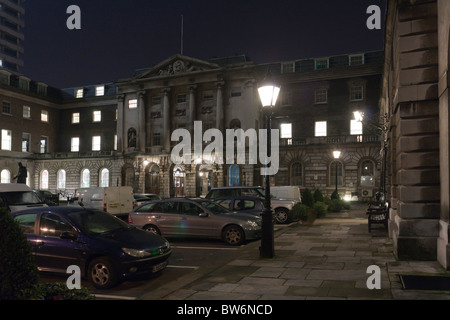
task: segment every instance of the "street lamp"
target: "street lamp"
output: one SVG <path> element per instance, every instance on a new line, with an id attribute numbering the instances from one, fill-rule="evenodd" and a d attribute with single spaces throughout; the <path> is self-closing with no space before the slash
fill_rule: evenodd
<path id="1" fill-rule="evenodd" d="M 335 191 L 336 197 L 338 194 L 338 161 L 336 161 L 340 158 L 341 152 L 342 151 L 336 150 L 334 151 L 333 152 L 333 156 L 335 160 L 336 158 L 335 165 Z"/>
<path id="2" fill-rule="evenodd" d="M 273 219 L 271 207 L 270 182 L 270 177 L 267 170 L 265 174 L 265 190 L 264 209 L 262 215 L 262 234 L 260 250 L 260 258 L 274 258 L 274 236 Z M 268 156 L 270 156 L 271 150 L 271 119 L 274 107 L 280 92 L 280 87 L 272 83 L 265 84 L 258 88 L 259 95 L 266 118 L 267 142 L 267 150 Z M 267 164 L 267 169 L 269 168 L 269 164 Z"/>

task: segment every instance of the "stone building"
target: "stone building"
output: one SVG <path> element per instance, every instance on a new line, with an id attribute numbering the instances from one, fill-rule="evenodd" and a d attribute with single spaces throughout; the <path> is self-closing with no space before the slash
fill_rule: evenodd
<path id="1" fill-rule="evenodd" d="M 386 21 L 385 50 L 385 62 L 383 78 L 383 87 L 380 112 L 386 115 L 386 133 L 384 138 L 387 146 L 387 188 L 391 205 L 390 232 L 398 258 L 402 260 L 438 260 L 445 268 L 450 269 L 449 222 L 449 193 L 450 187 L 449 150 L 448 80 L 450 4 L 447 0 L 421 1 L 396 0 L 388 2 Z"/>
<path id="2" fill-rule="evenodd" d="M 383 52 L 379 51 L 257 65 L 244 55 L 212 59 L 205 61 L 177 54 L 150 68 L 138 70 L 129 78 L 106 84 L 100 84 L 61 89 L 48 88 L 39 95 L 37 84 L 21 88 L 17 79 L 10 78 L 2 87 L 0 100 L 13 103 L 11 115 L 4 111 L 0 115 L 0 128 L 12 132 L 12 150 L 2 150 L 0 170 L 8 169 L 11 176 L 18 161 L 25 162 L 30 172 L 29 186 L 69 195 L 81 186 L 102 186 L 131 185 L 136 192 L 157 193 L 164 197 L 175 196 L 201 196 L 211 187 L 229 185 L 262 185 L 261 161 L 250 163 L 249 152 L 256 142 L 247 137 L 241 150 L 237 136 L 227 139 L 226 130 L 242 129 L 246 135 L 252 130 L 264 129 L 265 121 L 257 91 L 258 85 L 269 72 L 282 87 L 280 100 L 274 110 L 272 128 L 280 130 L 280 164 L 278 172 L 270 181 L 275 185 L 296 185 L 302 188 L 319 189 L 328 197 L 337 187 L 340 194 L 350 199 L 370 199 L 380 187 L 383 176 L 379 132 L 366 121 L 362 123 L 355 121 L 353 111 L 362 111 L 369 119 L 378 119 L 378 104 L 380 96 Z M 171 137 L 176 129 L 185 129 L 194 136 L 196 132 L 201 138 L 210 129 L 220 129 L 224 144 L 232 142 L 234 151 L 231 161 L 221 161 L 206 153 L 195 154 L 188 162 L 177 164 L 171 160 L 172 150 L 181 140 Z M 30 142 L 33 147 L 28 153 L 22 151 L 20 143 L 26 127 L 30 134 Z M 205 151 L 211 141 L 202 141 L 200 150 Z M 32 117 L 25 116 L 25 106 L 31 106 Z M 342 152 L 339 159 L 332 158 L 335 150 Z M 241 153 L 245 153 L 243 162 L 238 161 Z M 48 114 L 43 118 L 39 117 L 44 111 Z M 10 100 L 17 96 L 19 100 Z"/>

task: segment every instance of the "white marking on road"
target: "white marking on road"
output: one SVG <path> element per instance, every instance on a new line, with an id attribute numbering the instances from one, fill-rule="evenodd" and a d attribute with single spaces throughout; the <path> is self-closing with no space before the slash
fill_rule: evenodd
<path id="1" fill-rule="evenodd" d="M 209 250 L 236 250 L 239 248 L 235 248 L 217 247 L 200 247 L 182 246 L 171 246 L 172 248 L 189 249 Z"/>
<path id="2" fill-rule="evenodd" d="M 97 298 L 109 299 L 120 300 L 135 300 L 138 298 L 134 297 L 122 296 L 110 295 L 96 294 L 92 294 Z"/>
<path id="3" fill-rule="evenodd" d="M 172 265 L 168 265 L 167 268 L 175 268 L 190 269 L 197 269 L 200 267 L 198 266 L 186 266 Z"/>

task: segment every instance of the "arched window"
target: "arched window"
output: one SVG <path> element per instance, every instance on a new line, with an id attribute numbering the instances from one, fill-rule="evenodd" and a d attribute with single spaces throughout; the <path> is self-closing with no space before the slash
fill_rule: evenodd
<path id="1" fill-rule="evenodd" d="M 57 189 L 64 190 L 66 187 L 66 171 L 64 169 L 60 169 L 57 174 Z"/>
<path id="2" fill-rule="evenodd" d="M 5 169 L 4 168 L 1 172 L 0 177 L 1 183 L 10 183 L 11 181 L 11 174 L 9 170 Z"/>
<path id="3" fill-rule="evenodd" d="M 364 160 L 361 164 L 360 170 L 361 174 L 361 178 L 360 182 L 362 187 L 371 187 L 375 186 L 375 165 L 373 161 L 369 160 Z"/>
<path id="4" fill-rule="evenodd" d="M 303 185 L 303 170 L 302 165 L 300 162 L 296 162 L 291 165 L 291 185 Z"/>
<path id="5" fill-rule="evenodd" d="M 239 185 L 240 181 L 239 182 L 240 174 L 240 169 L 238 165 L 236 164 L 234 164 L 229 167 L 228 178 L 229 186 L 234 186 Z"/>
<path id="6" fill-rule="evenodd" d="M 337 186 L 343 186 L 343 167 L 341 162 L 337 161 L 333 161 L 330 165 L 330 171 L 329 169 L 330 175 L 329 179 L 330 183 L 330 186 L 335 186 L 336 184 L 336 177 L 337 179 Z"/>
<path id="7" fill-rule="evenodd" d="M 40 189 L 47 190 L 49 187 L 49 174 L 48 170 L 43 170 L 42 172 L 41 170 L 40 183 Z"/>
<path id="8" fill-rule="evenodd" d="M 90 173 L 89 169 L 83 169 L 81 173 L 81 177 L 80 186 L 84 188 L 86 188 L 90 187 Z"/>
<path id="9" fill-rule="evenodd" d="M 230 125 L 230 129 L 240 129 L 241 127 L 241 121 L 238 119 L 233 119 L 232 121 L 231 119 Z"/>
<path id="10" fill-rule="evenodd" d="M 109 187 L 109 170 L 105 168 L 103 168 L 100 172 L 100 187 Z"/>

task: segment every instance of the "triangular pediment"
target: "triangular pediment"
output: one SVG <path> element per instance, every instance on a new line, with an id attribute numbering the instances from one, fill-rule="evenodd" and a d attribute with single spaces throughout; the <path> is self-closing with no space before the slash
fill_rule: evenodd
<path id="1" fill-rule="evenodd" d="M 138 79 L 162 76 L 169 76 L 185 74 L 204 71 L 215 70 L 219 69 L 221 67 L 219 65 L 202 60 L 178 54 L 169 58 L 139 75 Z"/>

